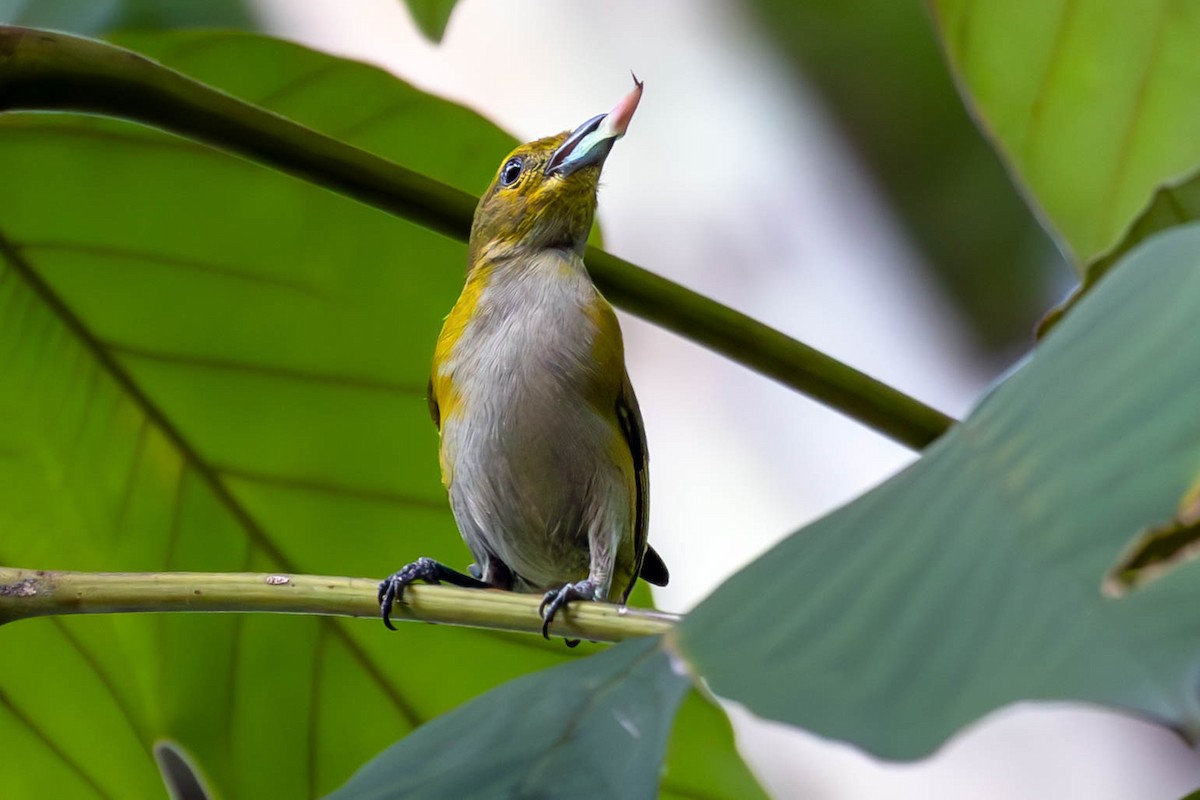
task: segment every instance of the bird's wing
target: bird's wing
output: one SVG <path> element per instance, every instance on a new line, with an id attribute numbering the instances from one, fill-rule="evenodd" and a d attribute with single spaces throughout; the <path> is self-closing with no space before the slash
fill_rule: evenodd
<path id="1" fill-rule="evenodd" d="M 646 559 L 647 548 L 649 488 L 648 455 L 645 441 L 644 428 L 640 410 L 627 373 L 623 377 L 622 391 L 617 403 L 616 411 L 621 430 L 630 449 L 635 473 L 634 545 L 636 561 L 633 576 L 622 600 L 626 600 L 643 568 L 654 567 L 643 578 L 657 585 L 665 585 L 667 578 L 666 568 L 655 552 Z"/>

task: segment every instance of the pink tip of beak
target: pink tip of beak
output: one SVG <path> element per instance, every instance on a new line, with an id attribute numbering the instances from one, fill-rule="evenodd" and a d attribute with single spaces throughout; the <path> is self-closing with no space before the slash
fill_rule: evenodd
<path id="1" fill-rule="evenodd" d="M 629 93 L 610 111 L 605 120 L 605 126 L 619 137 L 624 135 L 640 101 L 643 91 L 643 82 L 639 81 L 634 74 L 635 88 Z"/>

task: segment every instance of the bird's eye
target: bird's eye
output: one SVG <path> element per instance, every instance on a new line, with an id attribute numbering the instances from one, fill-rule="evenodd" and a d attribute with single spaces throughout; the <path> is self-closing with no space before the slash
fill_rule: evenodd
<path id="1" fill-rule="evenodd" d="M 507 161 L 501 170 L 500 179 L 500 185 L 505 186 L 509 186 L 516 182 L 520 176 L 523 168 L 523 159 L 519 157 L 514 157 Z"/>

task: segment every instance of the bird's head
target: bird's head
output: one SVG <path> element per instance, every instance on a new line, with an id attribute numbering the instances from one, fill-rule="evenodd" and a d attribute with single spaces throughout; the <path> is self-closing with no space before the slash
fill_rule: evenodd
<path id="1" fill-rule="evenodd" d="M 634 78 L 636 86 L 611 112 L 594 117 L 575 129 L 528 143 L 516 148 L 502 163 L 493 181 L 482 197 L 475 213 L 470 240 L 470 263 L 475 264 L 547 248 L 570 248 L 582 252 L 596 210 L 598 181 L 603 164 L 615 141 L 624 135 L 642 94 L 642 84 Z"/>

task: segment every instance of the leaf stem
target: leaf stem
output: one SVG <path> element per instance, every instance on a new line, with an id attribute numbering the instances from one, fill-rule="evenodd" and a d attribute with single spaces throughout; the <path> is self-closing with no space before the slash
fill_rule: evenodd
<path id="1" fill-rule="evenodd" d="M 311 614 L 379 619 L 379 606 L 376 598 L 377 582 L 369 579 L 273 573 L 201 573 L 197 572 L 111 573 L 27 570 L 0 566 L 0 624 L 41 616 L 80 614 L 158 612 L 254 612 Z M 540 634 L 539 595 L 419 584 L 407 588 L 402 602 L 397 602 L 391 619 L 426 622 Z M 550 630 L 556 636 L 610 642 L 671 631 L 681 617 L 663 612 L 590 602 L 571 604 L 557 616 Z"/>
<path id="2" fill-rule="evenodd" d="M 58 110 L 100 114 L 139 122 L 243 156 L 415 222 L 454 239 L 467 240 L 477 199 L 469 194 L 221 92 L 133 52 L 101 42 L 58 33 L 0 25 L 0 110 Z M 699 343 L 839 411 L 912 448 L 922 448 L 938 437 L 954 422 L 952 418 L 828 356 L 742 314 L 600 250 L 590 249 L 586 259 L 597 285 L 615 302 L 647 320 Z"/>

